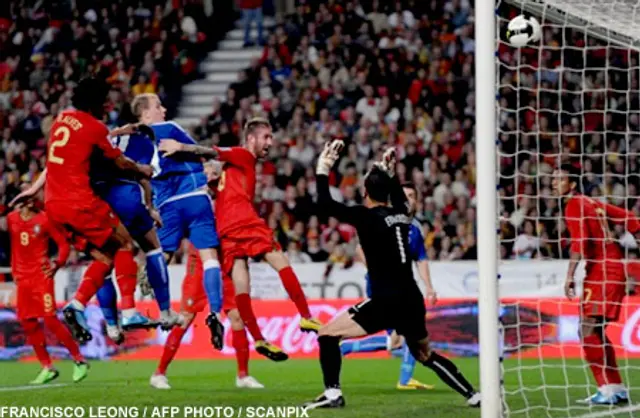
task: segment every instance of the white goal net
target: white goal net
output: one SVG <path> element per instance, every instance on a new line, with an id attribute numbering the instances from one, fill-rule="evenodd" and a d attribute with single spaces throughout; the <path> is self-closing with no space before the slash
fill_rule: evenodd
<path id="1" fill-rule="evenodd" d="M 541 292 L 521 300 L 502 299 L 501 320 L 504 339 L 502 369 L 503 416 L 517 417 L 640 417 L 640 296 L 629 296 L 624 299 L 619 320 L 607 327 L 607 337 L 616 355 L 621 377 L 629 392 L 630 403 L 616 406 L 592 406 L 577 403 L 599 391 L 584 353 L 579 335 L 583 269 L 576 275 L 578 298 L 568 301 L 563 295 L 563 286 L 569 263 L 570 247 L 569 232 L 562 216 L 563 202 L 553 193 L 552 180 L 553 169 L 568 162 L 581 170 L 580 186 L 584 194 L 596 200 L 612 204 L 640 215 L 640 74 L 638 46 L 640 39 L 640 1 L 618 0 L 587 0 L 503 1 L 497 7 L 497 110 L 499 183 L 500 263 L 518 263 L 526 277 L 536 276 Z M 543 26 L 542 40 L 520 50 L 505 42 L 504 33 L 508 20 L 522 13 L 536 18 Z M 628 278 L 638 276 L 638 246 L 625 221 L 609 225 L 616 241 L 623 248 Z"/>

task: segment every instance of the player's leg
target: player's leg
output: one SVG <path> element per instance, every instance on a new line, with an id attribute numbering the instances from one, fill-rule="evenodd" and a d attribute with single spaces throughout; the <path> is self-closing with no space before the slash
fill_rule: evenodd
<path id="1" fill-rule="evenodd" d="M 160 361 L 156 370 L 150 379 L 150 385 L 157 389 L 171 389 L 166 374 L 168 368 L 175 356 L 180 346 L 183 337 L 191 325 L 197 314 L 195 313 L 182 311 L 181 316 L 181 322 L 178 326 L 174 326 L 169 333 L 165 343 Z"/>
<path id="2" fill-rule="evenodd" d="M 118 318 L 117 295 L 115 286 L 111 277 L 108 277 L 105 281 L 103 285 L 98 291 L 96 295 L 97 300 L 104 317 L 106 325 L 107 336 L 114 342 L 119 345 L 124 342 L 124 335 L 120 327 Z"/>
<path id="3" fill-rule="evenodd" d="M 234 308 L 225 312 L 230 321 L 232 337 L 232 345 L 235 351 L 235 355 L 237 363 L 236 387 L 240 388 L 261 389 L 265 387 L 249 374 L 248 368 L 250 355 L 249 348 L 249 342 L 246 330 L 243 322 L 237 309 Z"/>
<path id="4" fill-rule="evenodd" d="M 46 347 L 46 341 L 44 331 L 38 319 L 33 317 L 22 319 L 20 322 L 25 334 L 27 341 L 33 348 L 35 354 L 42 368 L 38 375 L 30 383 L 34 385 L 38 385 L 45 384 L 54 380 L 59 376 L 59 372 L 54 367 Z"/>
<path id="5" fill-rule="evenodd" d="M 225 271 L 227 264 L 231 265 L 230 269 L 235 291 L 235 299 L 237 308 L 246 327 L 254 340 L 255 348 L 258 353 L 274 361 L 283 361 L 288 359 L 288 355 L 279 348 L 265 339 L 258 325 L 252 305 L 250 295 L 250 278 L 247 260 L 238 258 L 234 259 L 232 255 L 226 253 L 224 261 L 225 265 Z"/>
<path id="6" fill-rule="evenodd" d="M 169 274 L 167 264 L 156 229 L 152 226 L 145 234 L 136 240 L 145 254 L 146 260 L 146 270 L 149 283 L 153 291 L 154 296 L 160 310 L 160 318 L 163 328 L 170 328 L 177 324 L 180 319 L 179 315 L 172 311 L 170 305 L 169 278 Z"/>
<path id="7" fill-rule="evenodd" d="M 300 326 L 302 331 L 309 332 L 317 332 L 322 325 L 317 319 L 312 318 L 306 297 L 303 291 L 299 281 L 288 260 L 283 252 L 279 249 L 268 252 L 264 256 L 265 261 L 269 264 L 276 270 L 284 287 L 290 298 L 296 306 L 301 316 Z"/>
<path id="8" fill-rule="evenodd" d="M 398 380 L 397 389 L 402 390 L 426 390 L 433 389 L 435 386 L 425 384 L 413 378 L 416 362 L 415 358 L 411 353 L 407 344 L 403 342 L 402 346 L 398 349 L 401 353 L 402 363 L 401 361 L 399 381 Z"/>
<path id="9" fill-rule="evenodd" d="M 337 317 L 327 324 L 320 328 L 318 334 L 319 354 L 325 389 L 322 395 L 303 405 L 309 409 L 320 408 L 335 408 L 344 407 L 345 403 L 340 384 L 340 376 L 342 359 L 339 342 L 343 338 L 355 338 L 378 332 L 385 327 L 384 318 L 378 305 L 368 299 L 351 308 Z"/>
<path id="10" fill-rule="evenodd" d="M 53 312 L 51 315 L 44 317 L 44 326 L 53 333 L 62 344 L 68 350 L 70 355 L 74 362 L 74 366 L 72 380 L 77 383 L 85 379 L 88 375 L 89 365 L 83 355 L 81 354 L 79 346 L 72 336 L 69 330 L 58 318 Z"/>

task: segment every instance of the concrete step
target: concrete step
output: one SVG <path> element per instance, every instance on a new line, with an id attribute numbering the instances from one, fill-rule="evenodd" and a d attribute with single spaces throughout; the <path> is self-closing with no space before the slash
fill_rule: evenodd
<path id="1" fill-rule="evenodd" d="M 226 84 L 227 85 L 234 82 L 239 78 L 236 72 L 209 72 L 206 77 L 207 82 L 208 81 Z"/>
<path id="2" fill-rule="evenodd" d="M 265 17 L 263 20 L 263 25 L 265 28 L 274 26 L 276 22 L 274 18 L 270 17 Z M 238 28 L 243 29 L 244 27 L 243 19 L 242 18 L 238 20 L 237 20 L 235 25 L 237 29 Z M 252 27 L 256 27 L 255 21 L 252 22 Z"/>
<path id="3" fill-rule="evenodd" d="M 212 105 L 215 98 L 218 98 L 221 103 L 225 101 L 225 96 L 223 95 L 198 94 L 184 95 L 180 105 L 191 106 L 204 106 L 210 108 Z"/>
<path id="4" fill-rule="evenodd" d="M 219 72 L 232 72 L 236 74 L 241 70 L 247 68 L 249 64 L 245 60 L 230 61 L 225 61 L 210 59 L 204 60 L 200 66 L 201 71 L 208 73 Z"/>
<path id="5" fill-rule="evenodd" d="M 243 26 L 242 28 L 234 29 L 227 33 L 226 39 L 231 40 L 244 40 L 244 31 Z M 251 40 L 252 39 L 253 40 L 257 39 L 258 33 L 256 28 L 255 28 L 250 31 Z M 263 30 L 263 36 L 266 36 L 266 31 L 264 27 Z"/>
<path id="6" fill-rule="evenodd" d="M 219 50 L 233 50 L 244 49 L 243 45 L 244 43 L 242 38 L 240 39 L 228 39 L 224 40 L 219 43 Z M 252 38 L 252 40 L 254 43 L 256 38 Z"/>
<path id="7" fill-rule="evenodd" d="M 215 95 L 225 95 L 228 88 L 228 84 L 222 83 L 213 82 L 206 80 L 199 80 L 183 86 L 183 92 L 185 97 L 192 94 L 207 94 L 212 96 Z"/>
<path id="8" fill-rule="evenodd" d="M 236 50 L 219 50 L 213 51 L 209 53 L 208 58 L 215 60 L 238 61 L 242 60 L 248 63 L 255 58 L 261 57 L 263 50 L 262 48 L 251 47 L 253 48 L 238 49 Z"/>
<path id="9" fill-rule="evenodd" d="M 191 117 L 179 117 L 174 119 L 174 121 L 182 127 L 186 129 L 197 126 L 201 123 L 201 118 Z"/>
<path id="10" fill-rule="evenodd" d="M 180 105 L 178 111 L 179 117 L 190 118 L 198 118 L 198 125 L 203 118 L 211 113 L 211 106 L 191 105 Z"/>

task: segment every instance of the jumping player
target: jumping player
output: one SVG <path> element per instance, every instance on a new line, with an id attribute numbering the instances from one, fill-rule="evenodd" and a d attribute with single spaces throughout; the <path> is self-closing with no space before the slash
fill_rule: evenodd
<path id="1" fill-rule="evenodd" d="M 131 172 L 134 177 L 149 177 L 152 173 L 151 167 L 138 164 L 128 158 L 108 140 L 109 132 L 106 126 L 100 121 L 104 112 L 104 105 L 109 87 L 104 81 L 93 78 L 87 78 L 80 81 L 74 90 L 72 101 L 75 110 L 62 111 L 52 125 L 49 136 L 47 165 L 41 181 L 35 183 L 21 198 L 33 195 L 45 184 L 45 208 L 50 221 L 55 228 L 66 231 L 69 238 L 76 249 L 90 254 L 94 259 L 85 272 L 83 279 L 73 299 L 63 310 L 67 322 L 75 338 L 81 342 L 89 341 L 92 337 L 84 316 L 85 306 L 96 293 L 115 264 L 117 276 L 136 279 L 137 266 L 133 257 L 133 243 L 129 233 L 112 211 L 108 204 L 99 198 L 91 188 L 89 175 L 91 158 L 95 151 L 113 162 L 119 170 Z M 134 130 L 130 126 L 130 132 L 125 128 L 119 133 L 129 133 Z"/>
<path id="2" fill-rule="evenodd" d="M 222 307 L 222 287 L 220 266 L 217 250 L 219 243 L 215 219 L 210 198 L 206 189 L 207 181 L 202 162 L 198 159 L 186 159 L 178 160 L 162 156 L 154 146 L 151 162 L 154 169 L 152 181 L 155 206 L 159 210 L 163 225 L 158 232 L 160 242 L 167 258 L 171 259 L 174 253 L 179 247 L 183 238 L 187 238 L 200 253 L 204 270 L 203 279 L 210 310 L 205 322 L 210 330 L 212 345 L 217 349 L 222 349 L 224 330 L 218 316 Z M 152 128 L 156 141 L 169 138 L 185 144 L 195 144 L 194 140 L 175 122 L 165 121 L 165 110 L 156 94 L 142 94 L 135 97 L 131 105 L 134 114 L 140 122 Z"/>
<path id="3" fill-rule="evenodd" d="M 45 213 L 37 211 L 33 200 L 27 200 L 6 217 L 11 241 L 11 271 L 17 287 L 17 316 L 25 332 L 27 340 L 32 347 L 42 367 L 41 371 L 31 384 L 45 384 L 57 378 L 60 374 L 55 368 L 47 351 L 44 332 L 38 320 L 43 319 L 44 326 L 53 332 L 61 343 L 67 348 L 74 361 L 73 382 L 79 382 L 87 376 L 88 366 L 70 332 L 57 317 L 54 290 L 54 277 L 57 270 L 65 264 L 70 251 L 70 247 L 63 234 L 50 224 Z M 58 258 L 53 261 L 48 258 L 49 242 L 50 238 L 54 240 L 58 247 Z"/>
<path id="4" fill-rule="evenodd" d="M 183 337 L 198 313 L 204 309 L 207 300 L 202 278 L 203 274 L 203 266 L 198 251 L 190 244 L 189 249 L 185 276 L 182 287 L 181 315 L 184 323 L 172 329 L 166 341 L 161 359 L 157 369 L 150 379 L 150 386 L 159 389 L 171 389 L 166 374 L 167 369 L 179 348 Z M 223 279 L 223 310 L 230 320 L 232 333 L 232 344 L 236 353 L 237 366 L 236 387 L 243 388 L 260 389 L 265 387 L 253 377 L 249 375 L 248 369 L 249 357 L 249 343 L 242 319 L 235 305 L 235 294 L 232 280 L 227 277 Z"/>
<path id="5" fill-rule="evenodd" d="M 623 299 L 626 294 L 626 277 L 623 252 L 609 228 L 609 223 L 622 224 L 632 233 L 636 233 L 640 228 L 640 223 L 631 212 L 610 204 L 603 203 L 579 193 L 580 169 L 570 164 L 563 164 L 554 174 L 552 185 L 557 195 L 564 199 L 564 217 L 571 238 L 570 261 L 565 283 L 565 295 L 572 300 L 575 296 L 575 273 L 579 262 L 584 258 L 586 271 L 580 303 L 581 313 L 581 325 L 580 332 L 583 351 L 599 389 L 592 397 L 580 402 L 597 405 L 611 405 L 629 402 L 627 390 L 623 383 L 618 367 L 614 347 L 606 335 L 606 329 L 609 323 L 618 320 Z"/>
<path id="6" fill-rule="evenodd" d="M 413 378 L 416 362 L 408 347 L 396 332 L 392 331 L 389 336 L 374 336 L 359 340 L 349 340 L 341 342 L 342 355 L 359 352 L 371 352 L 389 350 L 399 347 L 397 350 L 402 359 L 399 380 L 396 387 L 400 390 L 433 389 L 433 386 L 424 384 Z M 409 215 L 412 219 L 409 229 L 409 255 L 417 264 L 419 274 L 426 286 L 426 297 L 429 304 L 436 304 L 437 296 L 431 281 L 423 236 L 420 223 L 414 218 L 417 205 L 417 191 L 413 183 L 404 183 L 402 187 L 409 206 Z M 367 287 L 367 297 L 371 297 L 371 283 L 368 273 L 366 277 Z M 366 261 L 361 247 L 359 245 L 357 250 L 361 260 Z"/>
<path id="7" fill-rule="evenodd" d="M 155 226 L 162 226 L 161 218 L 153 203 L 151 185 L 148 179 L 135 180 L 121 173 L 108 161 L 98 158 L 92 171 L 93 186 L 98 195 L 108 203 L 123 223 L 135 241 L 146 256 L 146 265 L 147 276 L 160 310 L 160 322 L 164 328 L 169 328 L 179 322 L 179 316 L 170 309 L 169 274 Z M 143 164 L 150 164 L 155 150 L 153 132 L 148 126 L 140 125 L 137 132 L 127 135 L 116 136 L 111 139 L 114 145 L 135 162 Z M 107 332 L 114 341 L 122 340 L 117 318 L 115 294 L 113 282 L 107 281 L 97 294 L 102 310 L 107 310 L 105 317 L 107 321 Z M 137 282 L 133 281 L 131 285 L 130 300 L 121 299 L 122 311 L 122 328 L 126 329 L 144 328 L 158 325 L 135 311 L 133 295 Z"/>
<path id="8" fill-rule="evenodd" d="M 244 322 L 255 342 L 256 351 L 274 361 L 283 361 L 289 357 L 278 347 L 266 341 L 259 328 L 251 304 L 248 258 L 262 258 L 277 271 L 285 289 L 301 314 L 300 330 L 317 332 L 321 325 L 319 321 L 312 318 L 305 295 L 295 274 L 279 245 L 273 238 L 273 233 L 266 223 L 257 213 L 254 207 L 255 186 L 256 178 L 255 165 L 258 158 L 263 158 L 267 155 L 273 139 L 272 129 L 268 121 L 262 118 L 255 118 L 248 121 L 243 129 L 244 147 L 222 148 L 217 147 L 213 149 L 171 140 L 161 141 L 159 147 L 166 157 L 176 154 L 178 159 L 181 155 L 188 154 L 210 158 L 217 158 L 225 164 L 217 189 L 216 209 L 223 254 L 223 273 L 233 278 L 237 307 Z"/>
<path id="9" fill-rule="evenodd" d="M 354 338 L 376 333 L 385 329 L 394 329 L 404 337 L 411 352 L 418 361 L 432 370 L 449 386 L 465 397 L 469 406 L 478 407 L 480 403 L 480 396 L 451 361 L 431 350 L 425 323 L 426 312 L 423 297 L 413 277 L 411 259 L 408 253 L 410 220 L 407 201 L 395 174 L 395 152 L 391 149 L 385 152 L 383 161 L 374 166 L 365 179 L 365 206 L 347 206 L 333 200 L 330 194 L 328 174 L 338 158 L 343 145 L 342 141 L 332 141 L 326 145 L 318 160 L 317 172 L 318 204 L 327 214 L 356 227 L 368 266 L 371 284 L 371 297 L 338 316 L 319 330 L 320 362 L 324 379 L 325 392 L 316 399 L 306 404 L 306 408 L 335 408 L 344 407 L 345 403 L 340 386 L 341 355 L 339 343 L 341 338 Z"/>

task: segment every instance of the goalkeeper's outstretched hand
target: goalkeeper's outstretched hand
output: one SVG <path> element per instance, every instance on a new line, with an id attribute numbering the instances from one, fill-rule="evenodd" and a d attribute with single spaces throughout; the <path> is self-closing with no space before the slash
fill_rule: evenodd
<path id="1" fill-rule="evenodd" d="M 386 150 L 383 155 L 380 161 L 373 164 L 392 178 L 395 174 L 396 170 L 396 166 L 397 160 L 395 148 L 391 147 Z"/>
<path id="2" fill-rule="evenodd" d="M 316 171 L 316 174 L 321 175 L 328 175 L 331 169 L 339 157 L 339 154 L 344 147 L 344 142 L 341 140 L 333 140 L 326 143 L 323 150 L 318 159 Z"/>

